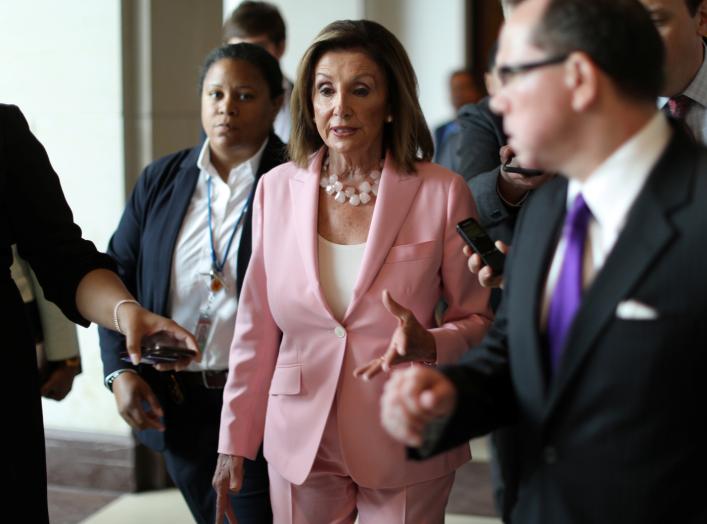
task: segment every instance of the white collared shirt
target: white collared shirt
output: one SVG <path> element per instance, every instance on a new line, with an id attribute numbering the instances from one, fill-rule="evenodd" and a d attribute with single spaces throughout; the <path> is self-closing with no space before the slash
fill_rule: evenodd
<path id="1" fill-rule="evenodd" d="M 705 45 L 703 62 L 697 74 L 686 90 L 682 93 L 693 100 L 685 116 L 685 123 L 692 132 L 696 140 L 703 145 L 707 145 L 707 45 Z M 669 98 L 665 97 L 658 98 L 658 107 L 661 108 L 668 102 Z"/>
<path id="2" fill-rule="evenodd" d="M 661 112 L 657 112 L 650 122 L 618 149 L 595 170 L 584 182 L 573 180 L 569 182 L 567 197 L 567 209 L 570 209 L 577 195 L 581 192 L 592 215 L 585 247 L 583 267 L 583 285 L 585 290 L 605 262 L 625 224 L 628 213 L 643 187 L 651 171 L 666 148 L 673 134 L 666 118 Z M 557 283 L 566 248 L 566 241 L 562 237 L 556 249 L 546 282 L 543 299 L 541 318 L 541 327 L 546 327 L 548 310 L 553 291 Z"/>
<path id="3" fill-rule="evenodd" d="M 198 180 L 176 241 L 171 272 L 170 293 L 167 311 L 169 316 L 188 330 L 194 331 L 201 309 L 205 306 L 209 293 L 209 273 L 211 269 L 211 251 L 209 239 L 207 181 L 211 177 L 212 189 L 212 220 L 217 259 L 221 263 L 232 231 L 250 194 L 267 140 L 262 145 L 256 154 L 230 171 L 227 182 L 223 182 L 210 160 L 209 139 L 204 142 L 197 163 L 200 171 Z M 223 370 L 228 368 L 228 356 L 234 328 L 237 305 L 236 284 L 238 249 L 243 226 L 242 222 L 238 227 L 223 270 L 225 289 L 216 293 L 210 308 L 212 323 L 201 362 L 193 363 L 188 367 L 189 371 L 208 370 Z"/>

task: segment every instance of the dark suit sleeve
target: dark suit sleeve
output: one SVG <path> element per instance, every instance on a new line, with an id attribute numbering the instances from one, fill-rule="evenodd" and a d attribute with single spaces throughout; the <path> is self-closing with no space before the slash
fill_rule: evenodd
<path id="1" fill-rule="evenodd" d="M 112 269 L 113 264 L 109 257 L 97 251 L 93 243 L 82 238 L 80 228 L 74 223 L 72 213 L 66 201 L 57 175 L 51 165 L 45 149 L 30 131 L 27 123 L 19 109 L 13 106 L 0 106 L 2 142 L 4 150 L 1 156 L 7 160 L 5 165 L 7 185 L 4 196 L 12 238 L 17 244 L 19 253 L 32 267 L 47 299 L 55 303 L 70 320 L 85 326 L 89 324 L 80 314 L 76 306 L 76 291 L 81 280 L 90 271 L 101 268 Z"/>
<path id="2" fill-rule="evenodd" d="M 467 181 L 476 204 L 480 223 L 494 240 L 501 240 L 507 244 L 511 244 L 517 210 L 509 210 L 498 195 L 497 182 L 500 175 L 500 165 L 487 172 L 479 174 Z"/>
<path id="3" fill-rule="evenodd" d="M 140 248 L 146 202 L 149 191 L 149 165 L 139 178 L 137 183 L 131 194 L 118 226 L 109 243 L 108 254 L 116 261 L 118 273 L 130 292 L 139 299 L 137 280 L 138 265 L 140 258 Z M 99 327 L 99 337 L 105 377 L 116 370 L 131 367 L 131 365 L 119 359 L 119 355 L 125 348 L 124 336 L 114 331 Z"/>
<path id="4" fill-rule="evenodd" d="M 466 104 L 459 110 L 458 121 L 461 130 L 457 154 L 457 163 L 458 173 L 462 175 L 467 182 L 477 175 L 487 172 L 499 166 L 500 162 L 499 150 L 505 143 L 499 123 L 488 107 L 488 99 L 476 104 Z"/>

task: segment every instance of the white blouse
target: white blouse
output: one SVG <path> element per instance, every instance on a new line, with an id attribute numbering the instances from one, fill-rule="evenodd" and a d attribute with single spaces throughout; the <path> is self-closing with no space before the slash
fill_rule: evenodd
<path id="1" fill-rule="evenodd" d="M 364 253 L 366 244 L 345 245 L 333 243 L 319 235 L 318 249 L 319 263 L 319 277 L 323 295 L 337 320 L 342 320 L 345 313 L 352 299 L 354 285 L 357 279 Z"/>

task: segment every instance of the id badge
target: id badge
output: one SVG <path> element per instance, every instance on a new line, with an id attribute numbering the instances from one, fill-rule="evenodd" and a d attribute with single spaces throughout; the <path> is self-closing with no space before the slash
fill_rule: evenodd
<path id="1" fill-rule="evenodd" d="M 194 332 L 195 337 L 200 350 L 203 354 L 205 348 L 212 324 L 212 321 L 209 313 L 202 310 L 200 313 Z"/>

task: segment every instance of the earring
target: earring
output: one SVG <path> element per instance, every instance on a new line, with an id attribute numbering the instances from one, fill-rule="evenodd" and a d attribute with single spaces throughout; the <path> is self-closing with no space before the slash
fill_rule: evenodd
<path id="1" fill-rule="evenodd" d="M 386 123 L 391 123 L 393 121 L 393 117 L 392 115 L 388 115 L 385 120 Z"/>

